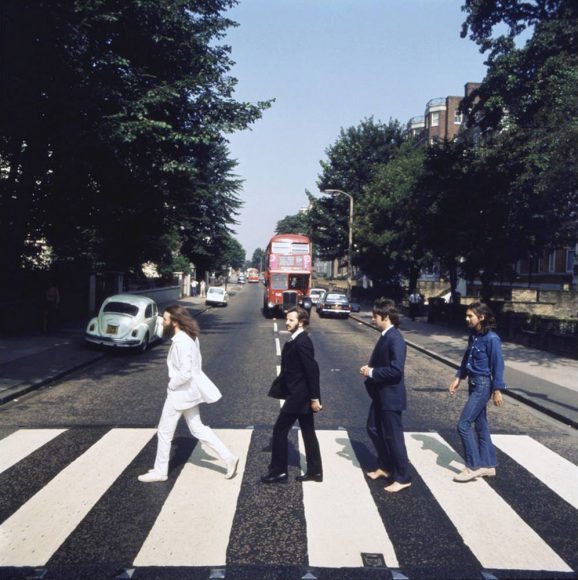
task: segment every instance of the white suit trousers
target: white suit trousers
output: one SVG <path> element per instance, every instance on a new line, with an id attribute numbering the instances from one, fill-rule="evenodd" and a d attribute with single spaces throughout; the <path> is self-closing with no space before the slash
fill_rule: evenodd
<path id="1" fill-rule="evenodd" d="M 210 428 L 202 423 L 199 407 L 197 406 L 182 410 L 176 410 L 167 397 L 164 405 L 158 428 L 158 441 L 157 452 L 154 467 L 155 472 L 162 475 L 167 475 L 169 463 L 171 445 L 178 421 L 183 414 L 190 431 L 193 436 L 213 450 L 225 463 L 231 460 L 234 456 Z"/>

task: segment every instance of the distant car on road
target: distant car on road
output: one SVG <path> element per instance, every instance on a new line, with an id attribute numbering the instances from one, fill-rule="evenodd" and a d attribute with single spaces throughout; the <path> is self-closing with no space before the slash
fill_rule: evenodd
<path id="1" fill-rule="evenodd" d="M 238 284 L 246 284 L 247 280 L 246 276 L 244 274 L 240 274 L 237 279 Z"/>
<path id="2" fill-rule="evenodd" d="M 316 305 L 320 299 L 326 291 L 324 289 L 320 288 L 312 288 L 310 291 L 310 297 L 313 304 Z"/>
<path id="3" fill-rule="evenodd" d="M 326 316 L 335 316 L 344 318 L 348 318 L 351 311 L 350 303 L 348 298 L 344 293 L 328 292 L 320 298 L 316 305 L 317 311 L 320 317 Z"/>
<path id="4" fill-rule="evenodd" d="M 206 305 L 227 306 L 229 296 L 227 291 L 222 287 L 209 287 L 207 291 L 206 298 Z"/>
<path id="5" fill-rule="evenodd" d="M 158 314 L 158 309 L 155 301 L 145 296 L 126 294 L 117 294 L 105 299 L 97 316 L 89 321 L 85 334 L 85 340 L 93 344 L 123 348 L 134 348 L 143 352 L 147 350 L 150 344 L 162 337 L 162 321 Z"/>

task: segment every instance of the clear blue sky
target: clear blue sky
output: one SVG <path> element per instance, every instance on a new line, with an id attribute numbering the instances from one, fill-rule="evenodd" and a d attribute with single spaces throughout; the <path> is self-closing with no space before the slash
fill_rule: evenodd
<path id="1" fill-rule="evenodd" d="M 239 162 L 236 173 L 245 181 L 240 196 L 244 203 L 235 231 L 249 258 L 257 247 L 264 248 L 274 231 L 277 221 L 307 205 L 306 189 L 319 196 L 316 183 L 325 151 L 338 137 L 340 129 L 358 125 L 361 120 L 371 116 L 386 123 L 391 117 L 405 124 L 412 116 L 423 115 L 426 102 L 432 98 L 463 94 L 465 82 L 482 80 L 485 74 L 484 57 L 473 42 L 460 38 L 461 25 L 466 16 L 461 10 L 462 0 L 243 0 L 226 15 L 240 24 L 229 32 L 225 42 L 232 46 L 232 59 L 237 63 L 230 73 L 239 80 L 236 99 L 253 102 L 274 98 L 276 102 L 250 130 L 230 136 L 231 156 Z"/>

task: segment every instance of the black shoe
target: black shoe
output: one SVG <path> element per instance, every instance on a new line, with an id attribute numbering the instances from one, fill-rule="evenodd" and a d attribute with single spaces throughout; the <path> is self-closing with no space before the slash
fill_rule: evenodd
<path id="1" fill-rule="evenodd" d="M 261 476 L 261 482 L 266 484 L 275 483 L 288 483 L 288 477 L 287 473 L 268 473 L 267 475 Z"/>
<path id="2" fill-rule="evenodd" d="M 307 473 L 303 475 L 296 476 L 296 481 L 301 482 L 313 481 L 316 482 L 322 482 L 323 480 L 323 474 L 309 474 Z"/>

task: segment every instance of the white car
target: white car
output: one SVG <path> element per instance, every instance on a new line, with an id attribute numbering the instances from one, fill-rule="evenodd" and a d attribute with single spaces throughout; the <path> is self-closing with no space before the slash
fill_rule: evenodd
<path id="1" fill-rule="evenodd" d="M 159 339 L 162 334 L 162 320 L 159 316 L 157 305 L 154 300 L 144 296 L 125 294 L 119 294 L 105 298 L 98 315 L 89 321 L 85 334 L 85 340 L 93 344 L 124 348 L 135 348 L 143 352 L 147 350 L 150 343 Z"/>
<path id="2" fill-rule="evenodd" d="M 229 297 L 227 291 L 222 287 L 209 287 L 207 291 L 206 298 L 206 305 L 216 305 L 227 306 Z"/>
<path id="3" fill-rule="evenodd" d="M 310 293 L 311 302 L 315 305 L 319 300 L 325 292 L 325 290 L 321 288 L 311 288 Z"/>

